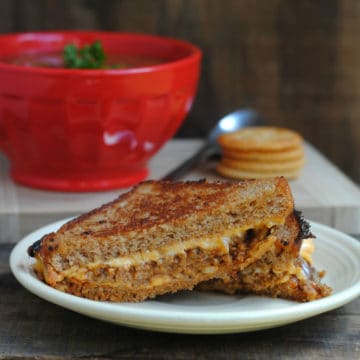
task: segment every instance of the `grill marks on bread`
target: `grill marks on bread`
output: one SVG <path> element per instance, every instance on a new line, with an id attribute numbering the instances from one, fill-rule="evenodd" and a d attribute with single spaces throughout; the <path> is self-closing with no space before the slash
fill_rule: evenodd
<path id="1" fill-rule="evenodd" d="M 201 181 L 183 182 L 151 181 L 143 182 L 112 202 L 79 217 L 62 226 L 57 232 L 45 236 L 37 247 L 33 246 L 32 253 L 43 265 L 46 282 L 57 285 L 64 277 L 64 273 L 69 269 L 87 268 L 88 263 L 104 264 L 112 260 L 138 253 L 146 253 L 154 250 L 159 251 L 169 246 L 185 243 L 190 240 L 215 239 L 226 237 L 233 237 L 251 228 L 266 228 L 262 237 L 268 235 L 268 229 L 284 223 L 286 218 L 293 210 L 293 199 L 287 181 L 282 177 L 272 179 L 247 181 L 234 183 Z M 258 250 L 257 241 L 249 239 L 248 247 Z M 175 291 L 187 287 L 183 284 L 176 287 L 174 283 L 171 288 Z M 103 289 L 104 294 L 117 289 Z M 71 291 L 72 284 L 66 287 L 65 291 Z M 187 285 L 194 286 L 194 279 Z M 154 294 L 163 293 L 160 289 Z M 82 289 L 85 283 L 79 285 Z M 90 282 L 89 286 L 96 286 Z M 118 290 L 122 286 L 119 282 Z"/>
<path id="2" fill-rule="evenodd" d="M 190 182 L 180 182 L 176 183 L 164 181 L 149 181 L 142 183 L 126 194 L 121 195 L 118 199 L 72 221 L 62 228 L 67 231 L 76 230 L 79 223 L 84 227 L 88 224 L 94 236 L 98 234 L 123 233 L 155 226 L 183 220 L 196 212 L 197 216 L 210 214 L 219 209 L 226 211 L 231 207 L 231 201 L 239 202 L 239 195 L 247 202 L 251 199 L 255 201 L 261 196 L 272 195 L 277 189 L 285 195 L 290 192 L 284 179 L 279 178 L 276 182 L 272 180 L 239 182 L 235 183 L 198 181 Z M 101 213 L 102 220 L 97 219 Z"/>
<path id="3" fill-rule="evenodd" d="M 67 223 L 56 232 L 55 239 L 60 248 L 52 254 L 57 257 L 52 263 L 58 272 L 85 259 L 89 261 L 104 260 L 138 251 L 144 251 L 171 243 L 181 242 L 189 238 L 210 236 L 222 233 L 235 227 L 251 228 L 260 224 L 271 226 L 282 222 L 293 209 L 293 199 L 288 185 L 284 178 L 248 181 L 234 183 L 197 181 L 187 182 L 146 181 L 112 202 L 79 217 Z M 51 255 L 48 250 L 49 240 L 55 234 L 51 234 L 43 239 L 40 251 L 42 258 L 48 261 Z M 71 259 L 65 262 L 60 259 L 64 258 Z"/>

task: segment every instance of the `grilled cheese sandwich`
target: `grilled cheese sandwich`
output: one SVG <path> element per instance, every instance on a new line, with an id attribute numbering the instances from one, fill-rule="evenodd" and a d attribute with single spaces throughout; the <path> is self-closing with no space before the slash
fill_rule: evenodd
<path id="1" fill-rule="evenodd" d="M 62 226 L 58 231 L 45 236 L 29 248 L 29 254 L 38 260 L 34 268 L 39 277 L 54 288 L 76 295 L 98 300 L 123 301 L 140 301 L 170 292 L 193 288 L 214 279 L 237 282 L 238 274 L 257 263 L 279 243 L 278 229 L 287 229 L 289 218 L 293 213 L 293 199 L 287 181 L 282 178 L 248 181 L 233 183 L 200 181 L 190 182 L 146 181 L 112 202 L 79 217 Z"/>

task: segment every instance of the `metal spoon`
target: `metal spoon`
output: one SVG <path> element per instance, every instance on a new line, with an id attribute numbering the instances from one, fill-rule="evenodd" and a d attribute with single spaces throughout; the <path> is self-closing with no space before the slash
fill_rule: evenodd
<path id="1" fill-rule="evenodd" d="M 176 168 L 162 178 L 165 180 L 174 180 L 178 179 L 187 172 L 203 161 L 214 155 L 222 153 L 220 147 L 217 143 L 218 136 L 224 133 L 235 131 L 248 126 L 255 126 L 262 125 L 264 122 L 261 116 L 254 109 L 240 109 L 228 114 L 219 120 L 214 128 L 209 132 L 206 143 L 193 156 L 186 160 Z"/>

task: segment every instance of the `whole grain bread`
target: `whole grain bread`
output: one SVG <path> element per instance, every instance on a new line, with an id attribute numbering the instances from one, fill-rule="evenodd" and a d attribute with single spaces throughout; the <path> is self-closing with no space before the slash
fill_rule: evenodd
<path id="1" fill-rule="evenodd" d="M 199 181 L 183 182 L 151 181 L 143 182 L 112 202 L 79 217 L 63 225 L 57 232 L 48 234 L 28 249 L 30 255 L 36 257 L 38 274 L 51 286 L 73 294 L 101 300 L 124 301 L 139 301 L 165 293 L 192 288 L 199 283 L 215 277 L 225 277 L 261 258 L 276 239 L 270 230 L 276 226 L 281 226 L 293 211 L 293 200 L 288 183 L 283 177 L 265 180 L 252 180 L 233 183 Z M 181 248 L 190 242 L 191 247 Z"/>
<path id="2" fill-rule="evenodd" d="M 173 243 L 181 242 L 194 237 L 206 237 L 222 233 L 235 227 L 248 228 L 255 227 L 260 224 L 268 227 L 283 223 L 288 215 L 293 211 L 293 198 L 287 181 L 282 177 L 273 179 L 241 181 L 236 183 L 224 182 L 191 181 L 187 182 L 147 181 L 140 184 L 110 203 L 78 217 L 62 226 L 57 232 L 46 235 L 31 251 L 42 259 L 45 266 L 49 264 L 55 272 L 60 272 L 72 266 L 86 262 L 103 261 L 140 251 L 147 251 Z"/>

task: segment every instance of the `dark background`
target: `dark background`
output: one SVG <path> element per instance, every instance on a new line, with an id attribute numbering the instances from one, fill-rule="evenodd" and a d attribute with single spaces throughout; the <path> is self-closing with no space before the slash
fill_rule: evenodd
<path id="1" fill-rule="evenodd" d="M 133 0 L 0 0 L 0 33 L 37 30 L 68 29 L 94 29 L 141 32 L 163 35 L 186 39 L 200 46 L 204 52 L 203 65 L 198 95 L 191 113 L 176 136 L 204 137 L 208 130 L 221 115 L 243 106 L 255 108 L 263 114 L 271 124 L 290 127 L 298 131 L 325 154 L 356 182 L 360 181 L 360 1 L 354 0 Z"/>

